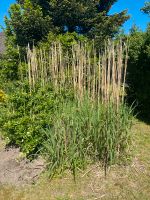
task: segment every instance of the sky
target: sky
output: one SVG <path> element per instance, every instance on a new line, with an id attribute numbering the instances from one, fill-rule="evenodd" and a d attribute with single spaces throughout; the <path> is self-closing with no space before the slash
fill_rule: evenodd
<path id="1" fill-rule="evenodd" d="M 150 17 L 148 17 L 148 15 L 143 14 L 140 10 L 144 5 L 144 3 L 146 0 L 118 0 L 118 2 L 113 5 L 111 9 L 110 14 L 113 14 L 121 11 L 126 9 L 128 10 L 128 14 L 131 16 L 130 20 L 127 21 L 123 26 L 124 29 L 126 33 L 128 33 L 131 27 L 136 24 L 141 30 L 145 31 L 146 27 L 147 27 L 147 23 L 150 22 Z M 0 25 L 5 26 L 4 23 L 4 16 L 7 15 L 8 15 L 8 10 L 9 6 L 13 3 L 15 3 L 15 0 L 0 0 Z M 0 30 L 1 32 L 1 27 Z M 148 1 L 150 0 L 147 0 Z"/>

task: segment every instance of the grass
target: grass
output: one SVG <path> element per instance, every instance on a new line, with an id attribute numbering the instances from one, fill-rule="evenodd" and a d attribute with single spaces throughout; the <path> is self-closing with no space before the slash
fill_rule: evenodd
<path id="1" fill-rule="evenodd" d="M 106 106 L 100 103 L 98 105 L 93 103 L 86 98 L 78 106 L 78 102 L 72 102 L 63 103 L 61 108 L 57 110 L 54 119 L 54 126 L 49 128 L 46 132 L 47 138 L 44 145 L 48 161 L 48 165 L 50 176 L 53 176 L 53 173 L 58 173 L 57 169 L 61 172 L 67 169 L 71 170 L 76 179 L 76 173 L 80 168 L 80 170 L 85 168 L 89 162 L 95 163 L 100 161 L 102 163 L 106 174 L 108 166 L 113 164 L 119 159 L 125 158 L 129 154 L 130 138 L 130 131 L 132 122 L 132 118 L 130 109 L 125 106 L 119 105 L 117 113 L 113 103 Z"/>
<path id="2" fill-rule="evenodd" d="M 150 158 L 149 154 L 150 150 L 150 125 L 148 125 L 138 121 L 135 121 L 132 131 L 133 131 L 134 142 L 133 145 L 133 158 L 131 162 L 126 166 L 120 165 L 115 165 L 111 167 L 106 178 L 104 175 L 104 171 L 98 163 L 94 165 L 90 165 L 86 171 L 81 171 L 78 173 L 76 182 L 74 182 L 71 173 L 67 172 L 60 177 L 56 177 L 51 181 L 43 176 L 36 185 L 22 187 L 18 188 L 7 186 L 0 186 L 0 199 L 3 200 L 84 200 L 107 199 L 105 200 L 114 199 L 118 199 L 122 200 L 125 199 L 150 200 Z"/>
<path id="3" fill-rule="evenodd" d="M 15 85 L 15 91 L 11 93 L 6 106 L 3 106 L 4 112 L 1 122 L 3 128 L 5 132 L 5 137 L 9 138 L 10 142 L 17 144 L 26 155 L 34 154 L 42 149 L 45 142 L 46 151 L 49 163 L 49 171 L 51 176 L 57 173 L 57 170 L 63 171 L 67 169 L 71 170 L 75 179 L 77 171 L 85 168 L 89 161 L 93 163 L 102 162 L 106 174 L 108 166 L 114 164 L 118 159 L 127 156 L 130 144 L 130 132 L 132 117 L 132 112 L 127 107 L 124 102 L 125 90 L 125 84 L 127 61 L 128 47 L 121 41 L 116 42 L 109 41 L 104 44 L 104 49 L 98 53 L 93 43 L 80 43 L 72 45 L 68 50 L 63 50 L 61 43 L 53 43 L 48 50 L 28 47 L 27 52 L 27 63 L 20 63 L 19 68 L 20 83 L 18 89 Z M 47 88 L 53 87 L 52 92 Z M 67 93 L 72 95 L 68 97 Z M 52 93 L 53 95 L 47 96 Z"/>
<path id="4" fill-rule="evenodd" d="M 120 101 L 124 102 L 125 88 L 126 73 L 128 56 L 128 46 L 121 41 L 118 41 L 115 45 L 115 42 L 108 40 L 105 44 L 104 48 L 105 50 L 97 52 L 96 48 L 94 47 L 94 43 L 91 44 L 82 42 L 78 44 L 72 45 L 67 51 L 63 49 L 62 43 L 54 43 L 50 46 L 48 50 L 44 49 L 35 48 L 31 49 L 28 46 L 27 53 L 27 63 L 28 69 L 26 73 L 29 84 L 30 89 L 30 93 L 35 90 L 37 84 L 40 83 L 41 87 L 43 87 L 47 84 L 52 84 L 56 91 L 67 90 L 69 86 L 72 90 L 75 96 L 80 102 L 86 93 L 88 97 L 94 101 L 100 101 L 105 104 L 111 101 L 115 102 L 116 106 L 119 106 Z M 22 70 L 22 65 L 20 65 L 20 77 L 24 77 Z"/>
<path id="5" fill-rule="evenodd" d="M 46 84 L 53 84 L 54 90 L 60 93 L 66 93 L 71 90 L 73 97 L 73 101 L 68 103 L 69 99 L 65 99 L 61 108 L 55 112 L 59 114 L 53 115 L 54 122 L 50 129 L 45 131 L 47 136 L 46 145 L 46 151 L 49 158 L 49 170 L 52 175 L 59 167 L 62 172 L 66 168 L 71 170 L 75 176 L 77 169 L 85 168 L 84 167 L 88 159 L 93 162 L 94 160 L 102 161 L 104 165 L 106 174 L 108 165 L 111 165 L 120 156 L 127 153 L 127 151 L 130 141 L 130 131 L 131 112 L 126 107 L 124 103 L 126 71 L 127 66 L 128 48 L 121 40 L 116 43 L 108 40 L 105 44 L 103 51 L 99 52 L 98 53 L 93 43 L 86 43 L 82 42 L 71 46 L 67 51 L 63 49 L 63 46 L 59 43 L 54 42 L 48 50 L 35 48 L 31 49 L 28 46 L 27 53 L 27 61 L 28 69 L 26 73 L 31 93 L 36 90 L 36 85 L 40 84 L 40 86 L 44 88 Z M 70 105 L 65 105 L 70 103 Z"/>

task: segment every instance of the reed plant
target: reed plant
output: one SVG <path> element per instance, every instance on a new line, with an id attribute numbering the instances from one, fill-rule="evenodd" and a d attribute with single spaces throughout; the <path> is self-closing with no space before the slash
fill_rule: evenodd
<path id="1" fill-rule="evenodd" d="M 125 83 L 127 63 L 128 47 L 120 40 L 117 44 L 113 41 L 108 40 L 108 41 L 99 53 L 94 46 L 94 42 L 90 44 L 85 43 L 81 43 L 75 44 L 68 50 L 63 50 L 61 43 L 54 43 L 50 46 L 49 50 L 42 49 L 38 49 L 34 47 L 31 50 L 28 46 L 27 52 L 28 78 L 30 87 L 30 91 L 34 90 L 36 83 L 40 83 L 43 88 L 47 83 L 51 83 L 57 91 L 60 91 L 62 88 L 67 90 L 69 87 L 73 89 L 75 98 L 82 102 L 82 97 L 88 93 L 89 98 L 95 101 L 102 102 L 106 104 L 113 101 L 116 105 L 117 108 L 120 103 L 124 101 L 125 87 Z"/>
<path id="2" fill-rule="evenodd" d="M 99 53 L 94 46 L 94 42 L 88 43 L 77 43 L 72 45 L 68 50 L 64 49 L 61 43 L 54 42 L 49 48 L 49 50 L 40 48 L 40 49 L 27 47 L 27 64 L 28 68 L 27 73 L 27 77 L 31 94 L 35 93 L 37 87 L 44 88 L 48 85 L 52 85 L 53 89 L 59 96 L 70 93 L 72 98 L 63 97 L 56 107 L 52 117 L 53 121 L 49 128 L 43 129 L 45 141 L 43 145 L 49 162 L 48 167 L 51 175 L 55 174 L 58 170 L 63 171 L 66 169 L 71 169 L 75 177 L 77 168 L 84 168 L 88 163 L 93 162 L 101 161 L 104 167 L 106 172 L 109 165 L 113 164 L 128 152 L 130 141 L 130 131 L 132 111 L 126 105 L 124 100 L 125 94 L 125 86 L 128 52 L 128 46 L 121 41 L 116 42 L 108 40 Z"/>
<path id="3" fill-rule="evenodd" d="M 101 103 L 94 105 L 88 97 L 85 97 L 80 104 L 76 101 L 66 102 L 62 104 L 59 109 L 56 110 L 53 120 L 54 120 L 53 127 L 46 129 L 45 133 L 47 138 L 44 143 L 44 147 L 48 160 L 48 168 L 51 176 L 58 172 L 70 169 L 75 177 L 77 169 L 84 169 L 88 164 L 96 162 L 101 162 L 104 167 L 106 173 L 109 166 L 120 160 L 127 155 L 130 145 L 130 141 L 131 114 L 131 110 L 124 105 L 119 105 L 118 112 L 111 102 L 107 107 Z"/>

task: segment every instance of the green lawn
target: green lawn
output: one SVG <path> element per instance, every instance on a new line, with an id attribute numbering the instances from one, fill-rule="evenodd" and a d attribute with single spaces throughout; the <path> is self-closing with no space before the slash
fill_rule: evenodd
<path id="1" fill-rule="evenodd" d="M 58 177 L 52 180 L 53 181 L 48 180 L 43 176 L 36 185 L 17 188 L 9 186 L 0 186 L 0 200 L 64 200 L 86 200 L 107 199 L 105 200 L 114 199 L 118 199 L 122 200 L 125 199 L 129 200 L 131 199 L 146 200 L 150 200 L 150 126 L 142 122 L 136 121 L 133 127 L 133 158 L 131 163 L 127 166 L 114 166 L 110 169 L 106 179 L 102 168 L 98 165 L 94 165 L 89 167 L 86 171 L 78 173 L 76 184 L 73 180 L 72 176 L 66 172 L 62 177 Z"/>

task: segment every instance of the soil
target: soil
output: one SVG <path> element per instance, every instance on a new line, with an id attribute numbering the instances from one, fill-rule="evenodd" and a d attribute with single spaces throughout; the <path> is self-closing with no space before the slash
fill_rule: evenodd
<path id="1" fill-rule="evenodd" d="M 21 157 L 22 154 L 21 153 L 19 149 L 20 148 L 10 147 L 6 147 L 3 140 L 0 137 L 0 184 L 15 185 L 19 186 L 28 184 L 33 183 L 35 182 L 43 171 L 45 167 L 45 164 L 43 159 L 41 158 L 40 157 L 32 161 L 32 162 L 25 158 Z"/>

